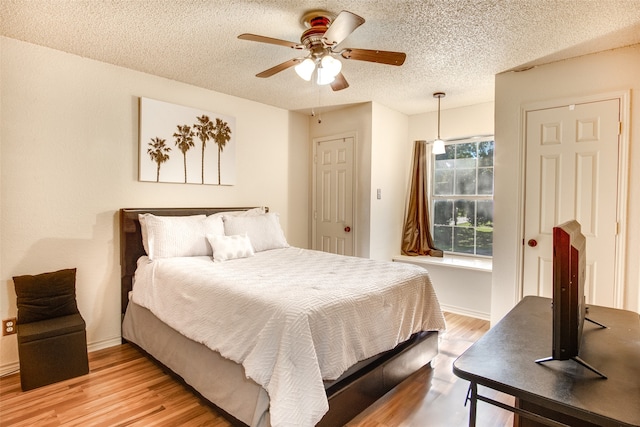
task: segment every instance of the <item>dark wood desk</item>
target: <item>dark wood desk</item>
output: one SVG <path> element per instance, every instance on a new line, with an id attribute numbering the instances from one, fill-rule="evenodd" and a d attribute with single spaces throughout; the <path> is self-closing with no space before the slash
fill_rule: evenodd
<path id="1" fill-rule="evenodd" d="M 551 299 L 539 297 L 527 296 L 494 327 L 475 343 L 454 362 L 453 369 L 455 375 L 470 382 L 470 414 L 469 425 L 474 426 L 478 400 L 497 405 L 542 424 L 554 426 L 563 425 L 640 426 L 640 318 L 637 313 L 591 305 L 587 316 L 606 325 L 607 330 L 585 321 L 580 353 L 581 358 L 608 376 L 605 380 L 574 361 L 551 361 L 540 365 L 534 361 L 551 355 L 552 314 Z M 516 401 L 526 403 L 515 407 L 507 406 L 478 394 L 478 385 L 485 386 L 516 397 Z"/>

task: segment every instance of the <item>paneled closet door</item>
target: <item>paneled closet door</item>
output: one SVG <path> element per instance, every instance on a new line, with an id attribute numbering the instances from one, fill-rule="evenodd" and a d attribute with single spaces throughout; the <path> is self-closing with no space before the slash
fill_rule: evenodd
<path id="1" fill-rule="evenodd" d="M 615 272 L 617 219 L 617 188 L 620 123 L 620 107 L 618 99 L 605 100 L 536 110 L 526 111 L 526 153 L 523 294 L 552 297 L 552 227 L 568 220 L 575 219 L 580 223 L 587 242 L 587 274 L 585 288 L 587 303 L 608 306 L 615 306 L 614 276 Z"/>

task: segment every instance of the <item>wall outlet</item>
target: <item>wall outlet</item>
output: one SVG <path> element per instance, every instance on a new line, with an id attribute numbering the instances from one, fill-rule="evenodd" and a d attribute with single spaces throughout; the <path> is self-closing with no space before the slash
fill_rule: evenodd
<path id="1" fill-rule="evenodd" d="M 2 322 L 2 335 L 4 336 L 14 334 L 17 332 L 16 327 L 17 318 L 10 318 L 8 319 L 3 319 Z"/>

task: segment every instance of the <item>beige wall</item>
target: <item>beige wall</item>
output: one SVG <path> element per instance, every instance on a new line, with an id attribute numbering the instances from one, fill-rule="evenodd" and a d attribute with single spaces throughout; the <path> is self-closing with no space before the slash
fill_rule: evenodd
<path id="1" fill-rule="evenodd" d="M 377 259 L 388 260 L 399 254 L 413 144 L 418 139 L 433 140 L 437 133 L 437 112 L 431 112 L 408 117 L 377 103 L 367 103 L 321 114 L 322 121 L 318 124 L 318 116 L 310 118 L 311 138 L 319 138 L 353 132 L 357 134 L 357 160 L 358 214 L 357 255 Z M 491 273 L 441 266 L 427 266 L 442 304 L 452 311 L 488 319 L 490 315 L 491 287 Z M 490 102 L 476 105 L 442 111 L 441 137 L 452 138 L 494 133 L 494 104 Z M 383 197 L 379 201 L 375 195 L 379 187 Z"/>
<path id="2" fill-rule="evenodd" d="M 355 233 L 356 244 L 355 255 L 362 257 L 369 257 L 370 249 L 370 232 L 371 170 L 372 122 L 372 103 L 364 103 L 338 110 L 322 113 L 310 118 L 310 140 L 354 132 L 356 136 L 355 158 L 356 164 L 355 187 L 356 185 L 355 208 L 356 224 L 352 227 Z M 309 171 L 313 171 L 311 155 L 309 156 Z M 311 187 L 308 194 L 312 194 Z"/>
<path id="3" fill-rule="evenodd" d="M 494 131 L 494 102 L 489 102 L 462 107 L 449 109 L 445 108 L 447 97 L 456 95 L 448 95 L 441 100 L 441 116 L 440 135 L 444 140 L 448 139 L 468 137 L 478 135 L 491 135 Z M 410 116 L 409 125 L 409 137 L 410 141 L 421 140 L 431 141 L 436 139 L 437 135 L 437 110 L 432 112 L 419 114 Z M 435 105 L 437 109 L 437 103 L 434 98 Z"/>
<path id="4" fill-rule="evenodd" d="M 400 239 L 406 183 L 409 144 L 407 132 L 409 120 L 407 116 L 376 103 L 366 103 L 321 114 L 321 123 L 318 116 L 310 118 L 310 129 L 311 139 L 345 134 L 352 132 L 356 134 L 356 184 L 356 223 L 352 227 L 356 234 L 356 255 L 374 259 L 389 260 L 400 251 Z M 378 200 L 375 195 L 378 188 L 382 189 L 382 198 Z M 310 187 L 309 194 L 313 194 Z"/>
<path id="5" fill-rule="evenodd" d="M 481 318 L 489 319 L 491 315 L 491 272 L 455 267 L 447 265 L 422 264 L 429 272 L 441 305 L 449 311 Z M 494 102 L 489 102 L 469 106 L 451 109 L 441 109 L 441 135 L 442 139 L 460 138 L 478 135 L 491 135 L 494 131 Z M 409 121 L 409 141 L 422 140 L 433 141 L 437 135 L 437 111 L 410 116 Z M 441 106 L 445 106 L 447 97 L 442 99 Z M 411 151 L 407 156 L 411 158 Z M 406 178 L 408 184 L 408 170 Z"/>
<path id="6" fill-rule="evenodd" d="M 404 209 L 412 149 L 408 134 L 408 117 L 377 103 L 373 103 L 371 174 L 370 196 L 371 204 L 370 227 L 370 258 L 387 261 L 400 252 L 402 230 L 404 219 Z M 377 189 L 381 190 L 381 198 L 377 199 Z"/>
<path id="7" fill-rule="evenodd" d="M 628 123 L 623 124 L 629 128 L 629 176 L 627 222 L 627 249 L 624 272 L 627 292 L 624 297 L 624 308 L 639 311 L 640 265 L 636 248 L 640 247 L 640 224 L 637 219 L 640 215 L 640 151 L 638 147 L 640 131 L 640 110 L 637 106 L 637 98 L 640 91 L 640 44 L 630 47 L 613 50 L 554 63 L 517 73 L 506 73 L 496 76 L 495 114 L 496 120 L 496 145 L 494 263 L 492 285 L 492 321 L 498 321 L 520 298 L 518 286 L 520 275 L 521 251 L 523 239 L 521 227 L 523 216 L 522 168 L 521 163 L 523 146 L 521 113 L 524 106 L 531 103 L 557 99 L 577 98 L 620 91 L 631 91 L 631 109 Z"/>
<path id="8" fill-rule="evenodd" d="M 38 273 L 77 266 L 77 295 L 79 308 L 86 320 L 90 350 L 111 345 L 120 338 L 120 282 L 117 210 L 124 207 L 231 206 L 266 205 L 278 213 L 289 242 L 298 247 L 308 247 L 308 169 L 304 159 L 308 158 L 309 124 L 307 117 L 269 106 L 6 38 L 0 38 L 1 141 L 0 312 L 2 318 L 14 316 L 16 311 L 12 276 Z M 147 97 L 233 116 L 236 120 L 236 185 L 227 187 L 194 185 L 145 183 L 137 181 L 138 137 L 138 97 Z M 16 335 L 1 338 L 0 372 L 15 366 L 17 360 Z"/>

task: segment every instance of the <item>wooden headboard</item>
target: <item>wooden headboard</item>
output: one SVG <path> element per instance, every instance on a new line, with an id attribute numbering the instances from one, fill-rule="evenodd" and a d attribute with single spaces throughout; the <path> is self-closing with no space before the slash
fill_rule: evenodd
<path id="1" fill-rule="evenodd" d="M 120 235 L 120 255 L 121 277 L 121 314 L 124 315 L 129 299 L 129 293 L 132 289 L 133 281 L 138 259 L 145 254 L 138 215 L 144 213 L 149 213 L 159 216 L 182 216 L 203 214 L 208 215 L 221 212 L 238 211 L 252 209 L 252 207 L 242 207 L 238 208 L 228 207 L 220 208 L 152 208 L 148 209 L 136 208 L 132 208 L 120 209 L 119 215 Z"/>

